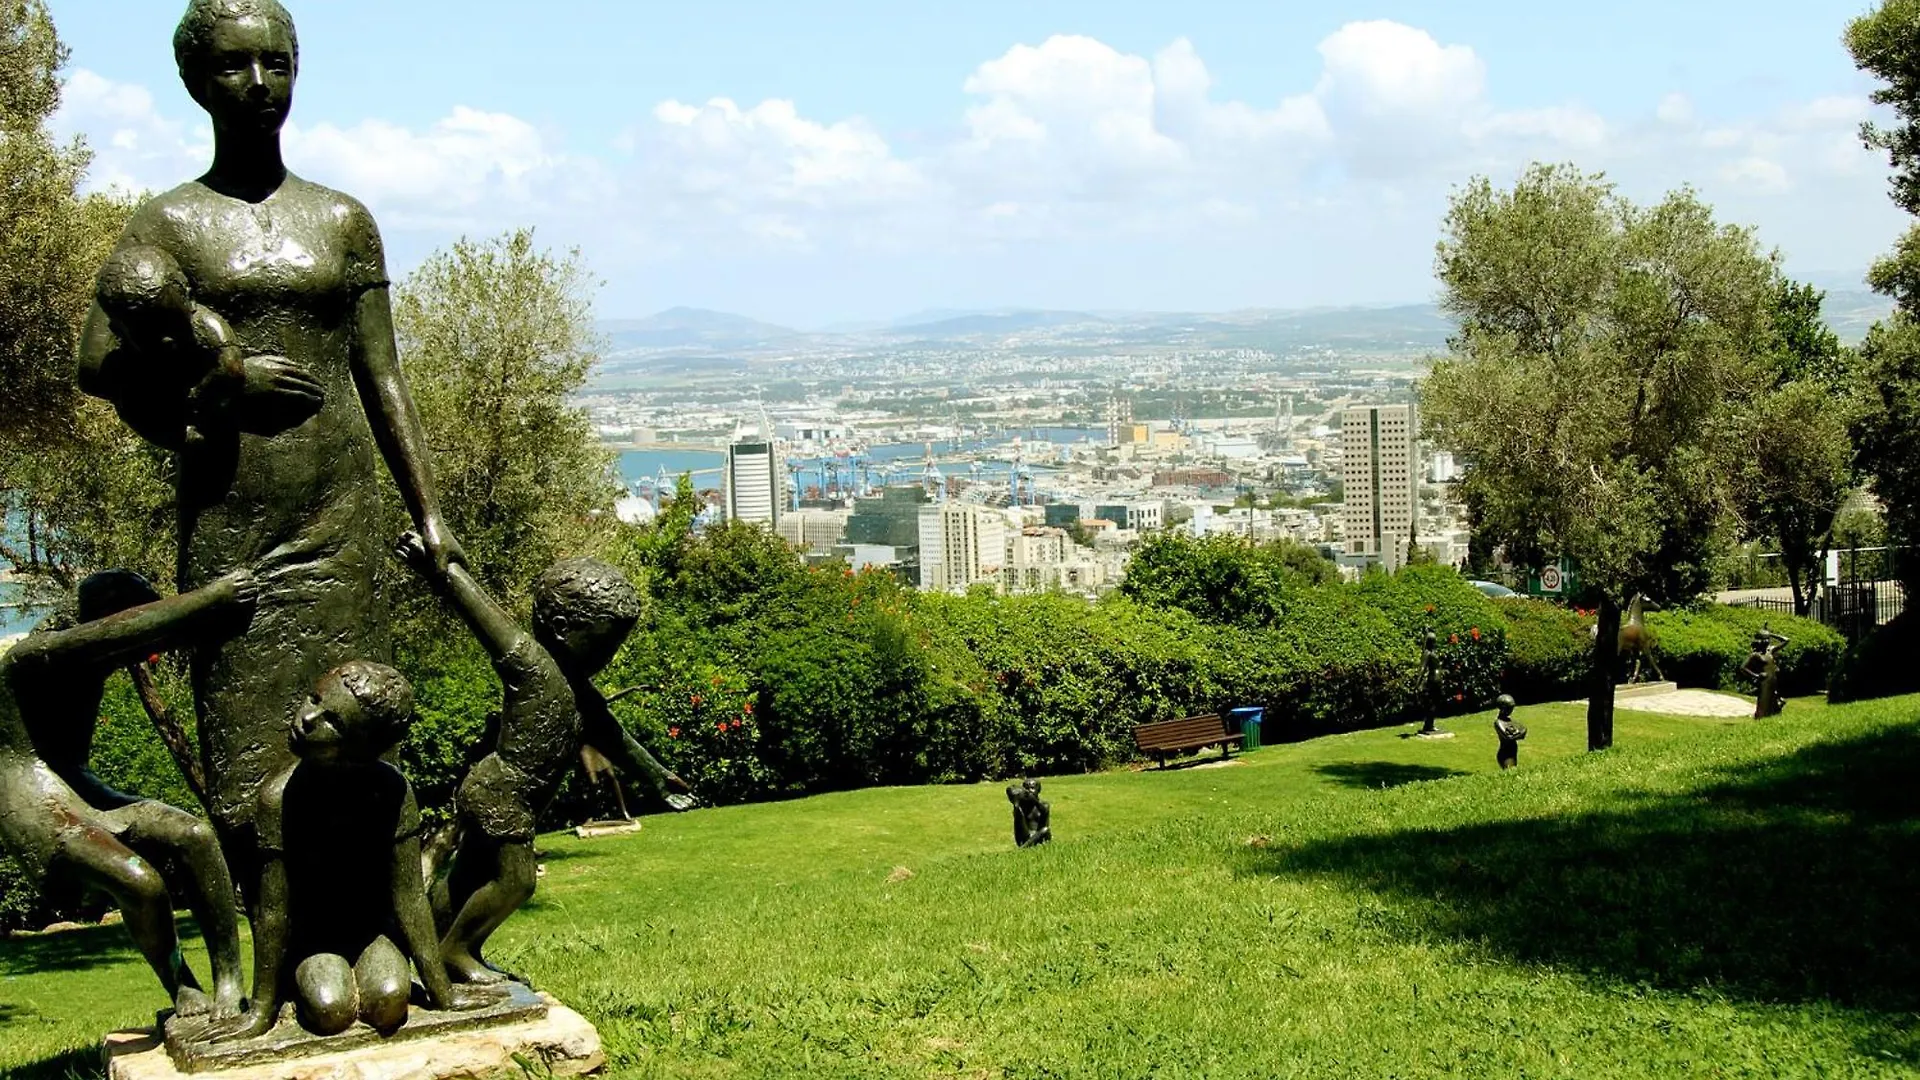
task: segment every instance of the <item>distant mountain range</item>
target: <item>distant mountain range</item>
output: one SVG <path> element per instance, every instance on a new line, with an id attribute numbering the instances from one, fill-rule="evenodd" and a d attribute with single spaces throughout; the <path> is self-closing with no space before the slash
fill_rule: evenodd
<path id="1" fill-rule="evenodd" d="M 1037 309 L 931 310 L 883 322 L 844 324 L 811 333 L 728 313 L 680 307 L 644 319 L 604 321 L 598 327 L 608 340 L 610 367 L 661 368 L 694 359 L 736 361 L 819 348 L 945 347 L 1122 350 L 1129 348 L 1262 349 L 1282 352 L 1321 348 L 1351 352 L 1401 353 L 1442 350 L 1455 325 L 1431 303 L 1373 307 L 1329 307 L 1289 310 L 1260 309 L 1221 313 L 1089 312 Z M 1829 290 L 1824 308 L 1829 323 L 1845 342 L 1856 342 L 1892 309 L 1887 299 L 1861 289 Z"/>

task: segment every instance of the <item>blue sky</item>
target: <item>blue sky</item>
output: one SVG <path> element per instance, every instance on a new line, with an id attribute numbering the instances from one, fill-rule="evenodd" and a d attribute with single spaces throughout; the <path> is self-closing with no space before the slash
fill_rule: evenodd
<path id="1" fill-rule="evenodd" d="M 1838 38 L 1861 2 L 1562 5 L 1511 3 L 723 3 L 294 0 L 305 54 L 288 154 L 300 172 L 364 198 L 380 217 L 399 274 L 438 244 L 530 223 L 553 246 L 578 246 L 602 280 L 601 315 L 624 318 L 687 303 L 808 327 L 943 306 L 1210 310 L 1429 299 L 1432 249 L 1449 189 L 1477 172 L 1507 180 L 1530 159 L 1569 160 L 1607 172 L 1638 198 L 1691 182 L 1730 220 L 1755 225 L 1801 275 L 1855 276 L 1903 225 L 1884 197 L 1885 167 L 1852 139 L 1872 87 L 1854 71 Z M 175 80 L 168 41 L 182 3 L 50 0 L 74 59 L 63 125 L 97 146 L 96 182 L 160 188 L 192 176 L 205 159 L 206 126 Z"/>

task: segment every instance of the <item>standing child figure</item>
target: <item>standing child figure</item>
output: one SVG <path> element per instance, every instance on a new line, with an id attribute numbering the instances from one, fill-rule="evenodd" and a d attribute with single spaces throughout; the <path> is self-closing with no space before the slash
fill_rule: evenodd
<path id="1" fill-rule="evenodd" d="M 674 811 L 695 806 L 685 782 L 661 765 L 622 728 L 592 679 L 609 664 L 635 628 L 641 612 L 640 594 L 615 567 L 592 560 L 566 561 L 546 571 L 535 584 L 533 633 L 524 630 L 459 563 L 436 572 L 419 537 L 411 533 L 401 539 L 400 554 L 432 582 L 470 626 L 490 656 L 504 689 L 497 746 L 470 770 L 456 791 L 455 853 L 447 881 L 452 920 L 440 942 L 440 956 L 456 982 L 494 983 L 512 976 L 484 962 L 483 944 L 536 890 L 534 840 L 538 815 L 548 806 L 584 746 L 591 747 L 621 771 L 649 778 L 659 799 Z"/>
<path id="2" fill-rule="evenodd" d="M 1503 771 L 1517 767 L 1518 745 L 1527 735 L 1526 728 L 1512 718 L 1516 705 L 1515 698 L 1503 693 L 1494 701 L 1499 711 L 1493 724 L 1499 741 L 1497 761 Z"/>
<path id="3" fill-rule="evenodd" d="M 204 1012 L 223 1019 L 239 1014 L 244 990 L 233 885 L 211 826 L 185 811 L 153 800 L 124 795 L 99 782 L 86 767 L 105 682 L 113 671 L 215 632 L 224 617 L 244 626 L 243 610 L 252 604 L 258 590 L 250 574 L 236 572 L 194 592 L 160 600 L 143 578 L 122 570 L 89 576 L 76 591 L 78 626 L 37 630 L 0 659 L 0 845 L 35 879 L 74 878 L 111 896 L 122 911 L 128 931 L 182 1014 Z M 209 1007 L 181 954 L 174 924 L 174 902 L 161 870 L 166 867 L 200 923 L 211 959 L 214 992 Z"/>

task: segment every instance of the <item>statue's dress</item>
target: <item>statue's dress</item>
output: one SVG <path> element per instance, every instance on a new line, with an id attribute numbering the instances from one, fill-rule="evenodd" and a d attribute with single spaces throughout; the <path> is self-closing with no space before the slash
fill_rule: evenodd
<path id="1" fill-rule="evenodd" d="M 289 175 L 277 192 L 257 204 L 226 196 L 194 181 L 150 201 L 135 216 L 122 243 L 147 243 L 171 253 L 189 278 L 195 300 L 226 318 L 246 356 L 279 355 L 306 369 L 326 390 L 319 413 L 277 436 L 238 434 L 181 455 L 180 589 L 195 589 L 238 567 L 259 567 L 264 585 L 251 625 L 243 635 L 201 648 L 193 656 L 194 688 L 213 819 L 239 880 L 251 881 L 258 843 L 252 819 L 260 786 L 289 766 L 288 719 L 323 673 L 351 659 L 388 660 L 391 650 L 384 600 L 378 585 L 382 492 L 378 453 L 356 378 L 359 300 L 367 291 L 388 285 L 382 244 L 369 211 L 349 197 Z"/>

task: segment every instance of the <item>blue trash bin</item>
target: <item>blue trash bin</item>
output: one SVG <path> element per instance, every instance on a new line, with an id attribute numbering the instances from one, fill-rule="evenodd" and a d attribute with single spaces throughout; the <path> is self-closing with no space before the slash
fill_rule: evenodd
<path id="1" fill-rule="evenodd" d="M 1243 737 L 1243 750 L 1249 751 L 1261 748 L 1261 734 L 1264 717 L 1264 707 L 1245 707 L 1229 710 L 1229 721 L 1238 724 Z"/>

